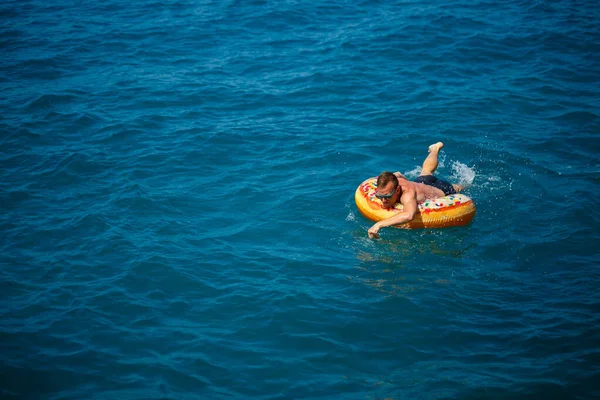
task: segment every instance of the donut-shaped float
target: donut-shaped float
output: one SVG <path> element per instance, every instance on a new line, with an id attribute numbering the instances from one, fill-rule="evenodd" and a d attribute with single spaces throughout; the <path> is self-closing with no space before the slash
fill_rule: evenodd
<path id="1" fill-rule="evenodd" d="M 405 229 L 428 228 L 440 228 L 465 225 L 471 222 L 475 214 L 476 210 L 473 200 L 467 196 L 462 194 L 455 194 L 428 200 L 418 204 L 418 210 L 413 220 L 407 223 L 399 225 L 393 227 Z M 377 184 L 377 177 L 373 177 L 366 180 L 359 185 L 355 193 L 355 202 L 360 212 L 367 218 L 376 222 L 389 218 L 397 213 L 402 211 L 403 207 L 400 203 L 396 203 L 393 208 L 385 208 L 380 200 L 375 195 Z"/>

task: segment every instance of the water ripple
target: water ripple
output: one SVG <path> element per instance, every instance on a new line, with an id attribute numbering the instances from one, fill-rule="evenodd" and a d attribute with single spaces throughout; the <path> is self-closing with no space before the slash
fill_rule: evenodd
<path id="1" fill-rule="evenodd" d="M 598 308 L 597 234 L 600 215 L 593 191 L 600 179 L 595 138 L 600 124 L 598 106 L 598 30 L 592 3 L 451 2 L 443 4 L 355 2 L 155 2 L 84 4 L 7 1 L 1 4 L 0 103 L 5 111 L 0 118 L 0 233 L 1 344 L 5 360 L 0 380 L 0 397 L 13 398 L 142 398 L 404 398 L 598 397 Z M 365 238 L 370 223 L 357 212 L 352 196 L 359 182 L 384 170 L 398 170 L 412 177 L 418 174 L 429 143 L 445 141 L 438 172 L 445 179 L 474 181 L 466 193 L 477 202 L 477 216 L 470 226 L 439 231 L 384 230 L 379 242 Z"/>

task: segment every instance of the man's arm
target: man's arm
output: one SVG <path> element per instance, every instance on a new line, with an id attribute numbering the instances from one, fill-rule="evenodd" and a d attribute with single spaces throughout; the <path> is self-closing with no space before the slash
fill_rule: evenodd
<path id="1" fill-rule="evenodd" d="M 395 174 L 394 175 L 398 178 L 408 179 L 405 177 L 407 176 L 405 176 L 401 173 L 398 171 L 393 173 Z"/>
<path id="2" fill-rule="evenodd" d="M 387 219 L 377 222 L 369 229 L 368 234 L 370 238 L 375 239 L 380 237 L 378 233 L 381 228 L 405 223 L 413 220 L 417 211 L 417 205 L 416 192 L 413 190 L 407 190 L 401 195 L 400 201 L 403 206 L 403 211 Z"/>

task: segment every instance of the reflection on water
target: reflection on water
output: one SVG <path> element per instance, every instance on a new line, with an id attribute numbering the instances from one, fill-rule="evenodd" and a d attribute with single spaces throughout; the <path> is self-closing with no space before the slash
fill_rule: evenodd
<path id="1" fill-rule="evenodd" d="M 469 237 L 469 228 L 460 227 L 440 230 L 399 230 L 391 229 L 387 230 L 380 240 L 364 242 L 357 239 L 357 243 L 366 243 L 356 250 L 356 258 L 359 262 L 356 266 L 357 270 L 361 271 L 357 276 L 348 276 L 351 281 L 361 283 L 387 295 L 404 297 L 413 292 L 438 285 L 449 286 L 452 282 L 452 270 L 448 266 L 467 256 L 476 245 L 473 239 Z"/>
<path id="2" fill-rule="evenodd" d="M 415 254 L 424 255 L 428 254 L 454 258 L 463 258 L 476 244 L 469 236 L 470 230 L 468 226 L 434 230 L 411 230 L 387 229 L 382 234 L 382 239 L 369 242 L 371 245 L 358 249 L 357 257 L 360 261 L 369 262 L 379 262 L 389 264 L 394 264 L 394 268 L 402 267 L 402 261 L 412 258 Z M 361 237 L 367 232 L 360 232 Z"/>

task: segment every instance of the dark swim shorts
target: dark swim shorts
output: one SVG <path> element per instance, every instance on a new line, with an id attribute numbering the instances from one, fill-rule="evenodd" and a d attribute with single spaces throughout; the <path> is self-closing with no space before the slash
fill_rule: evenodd
<path id="1" fill-rule="evenodd" d="M 456 191 L 450 183 L 443 180 L 439 179 L 432 175 L 426 175 L 424 176 L 420 176 L 415 179 L 414 182 L 421 183 L 437 188 L 443 191 L 445 195 L 456 194 Z"/>

